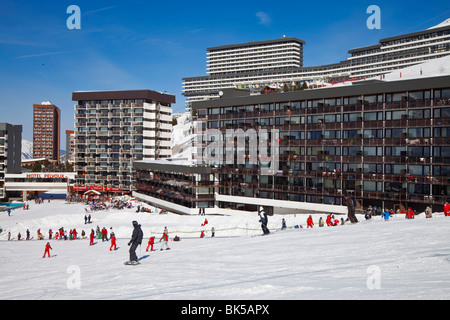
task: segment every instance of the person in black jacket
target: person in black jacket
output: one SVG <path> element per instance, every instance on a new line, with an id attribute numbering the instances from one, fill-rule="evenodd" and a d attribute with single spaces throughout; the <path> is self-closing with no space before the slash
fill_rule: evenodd
<path id="1" fill-rule="evenodd" d="M 260 218 L 259 222 L 261 222 L 261 225 L 263 232 L 264 235 L 270 234 L 270 232 L 268 228 L 267 229 L 268 220 L 267 215 L 263 209 L 259 214 Z"/>
<path id="2" fill-rule="evenodd" d="M 137 221 L 133 221 L 132 223 L 134 228 L 131 240 L 129 241 L 128 245 L 131 246 L 129 251 L 130 255 L 130 262 L 134 264 L 138 263 L 138 259 L 135 251 L 136 251 L 137 246 L 141 244 L 142 243 L 143 235 L 143 231 L 141 230 L 141 226 Z"/>

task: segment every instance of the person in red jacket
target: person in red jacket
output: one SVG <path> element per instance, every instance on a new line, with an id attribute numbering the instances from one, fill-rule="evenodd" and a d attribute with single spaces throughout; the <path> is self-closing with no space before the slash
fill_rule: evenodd
<path id="1" fill-rule="evenodd" d="M 414 214 L 413 210 L 409 207 L 405 217 L 407 219 L 414 219 Z"/>
<path id="2" fill-rule="evenodd" d="M 313 222 L 312 216 L 310 215 L 307 220 L 307 228 L 313 228 L 314 223 Z"/>
<path id="3" fill-rule="evenodd" d="M 90 238 L 90 245 L 89 243 L 90 247 L 92 245 L 94 245 L 94 231 L 95 230 L 91 229 Z"/>
<path id="4" fill-rule="evenodd" d="M 444 212 L 445 216 L 450 216 L 450 203 L 446 203 L 444 206 Z"/>
<path id="5" fill-rule="evenodd" d="M 50 257 L 50 250 L 52 250 L 52 249 L 49 242 L 48 241 L 45 247 L 45 251 L 43 257 L 44 259 L 45 257 L 45 255 L 48 254 L 49 259 Z"/>
<path id="6" fill-rule="evenodd" d="M 146 249 L 146 251 L 147 253 L 150 246 L 150 251 L 153 251 L 154 238 L 155 240 L 154 236 L 151 236 L 148 242 L 148 245 Z"/>
<path id="7" fill-rule="evenodd" d="M 332 217 L 331 213 L 327 216 L 326 221 L 327 226 L 333 226 L 331 219 L 331 215 Z"/>
<path id="8" fill-rule="evenodd" d="M 116 238 L 114 233 L 111 229 L 110 236 L 111 242 L 110 251 L 112 251 L 113 246 L 115 251 L 117 249 L 116 246 Z"/>
<path id="9" fill-rule="evenodd" d="M 163 242 L 161 246 L 161 247 L 160 251 L 161 249 L 162 251 L 164 246 L 166 250 L 167 250 L 171 249 L 168 246 L 168 232 L 166 231 L 165 230 L 162 236 L 159 241 L 161 242 L 162 239 Z"/>

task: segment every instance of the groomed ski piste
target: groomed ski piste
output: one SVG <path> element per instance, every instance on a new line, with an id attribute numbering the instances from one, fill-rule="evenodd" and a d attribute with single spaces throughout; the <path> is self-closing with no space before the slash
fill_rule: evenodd
<path id="1" fill-rule="evenodd" d="M 342 299 L 450 299 L 450 218 L 439 212 L 433 214 L 433 218 L 426 219 L 424 213 L 417 214 L 414 220 L 406 220 L 403 214 L 394 215 L 387 222 L 378 215 L 369 220 L 358 214 L 359 223 L 318 228 L 319 217 L 326 218 L 326 214 L 313 214 L 314 228 L 306 228 L 307 215 L 269 215 L 270 236 L 261 236 L 259 218 L 256 214 L 212 215 L 207 216 L 148 213 L 136 213 L 136 208 L 91 212 L 93 224 L 84 224 L 85 204 L 68 204 L 61 200 L 55 200 L 50 203 L 37 204 L 30 202 L 30 210 L 15 209 L 10 216 L 5 212 L 0 212 L 0 227 L 4 230 L 0 236 L 0 299 L 96 299 L 227 300 Z M 98 226 L 109 230 L 111 226 L 117 237 L 117 251 L 110 251 L 110 243 L 96 238 L 94 246 L 89 246 L 89 239 L 66 240 L 48 240 L 48 229 L 52 229 L 54 234 L 61 226 L 68 230 L 76 228 L 79 236 L 83 229 L 87 234 Z M 137 251 L 140 264 L 135 266 L 123 265 L 129 258 L 128 245 L 133 229 L 132 220 L 138 221 L 144 233 L 144 241 Z M 180 241 L 169 241 L 170 250 L 160 251 L 159 240 L 166 226 L 171 240 L 178 234 Z M 145 252 L 149 236 L 155 236 L 154 251 Z M 35 239 L 17 241 L 18 232 L 25 238 L 27 228 Z M 47 241 L 51 244 L 50 258 L 42 258 Z M 46 239 L 37 241 L 37 229 L 41 230 Z M 287 230 L 280 230 L 282 218 L 286 220 Z M 216 229 L 215 238 L 211 238 L 211 227 Z M 205 238 L 200 238 L 200 231 L 205 230 Z M 8 231 L 14 240 L 8 241 Z M 202 227 L 206 217 L 208 224 Z M 301 224 L 303 228 L 292 228 Z"/>

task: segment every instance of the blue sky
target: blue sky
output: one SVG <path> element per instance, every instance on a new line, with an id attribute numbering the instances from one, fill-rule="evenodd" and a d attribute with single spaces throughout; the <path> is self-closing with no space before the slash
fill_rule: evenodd
<path id="1" fill-rule="evenodd" d="M 176 95 L 177 102 L 174 106 L 174 112 L 184 112 L 184 98 L 182 94 L 182 77 L 206 75 L 206 47 L 279 38 L 283 36 L 299 38 L 306 41 L 304 49 L 304 66 L 327 64 L 345 60 L 349 49 L 378 43 L 379 39 L 425 29 L 437 24 L 450 17 L 450 2 L 441 0 L 415 1 L 273 1 L 138 1 L 132 0 L 124 1 L 44 0 L 40 1 L 2 0 L 0 4 L 0 121 L 24 125 L 23 138 L 32 141 L 32 104 L 50 100 L 61 109 L 61 134 L 74 127 L 72 92 L 87 90 L 111 90 L 148 89 L 167 92 Z M 370 30 L 366 27 L 367 7 L 374 4 L 381 8 L 381 30 Z M 70 15 L 65 12 L 73 4 L 79 6 L 81 11 L 81 30 L 69 30 L 65 24 Z M 62 136 L 62 148 L 66 140 Z"/>

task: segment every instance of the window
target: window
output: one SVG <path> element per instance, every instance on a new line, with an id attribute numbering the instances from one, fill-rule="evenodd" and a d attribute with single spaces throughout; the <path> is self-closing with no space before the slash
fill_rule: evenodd
<path id="1" fill-rule="evenodd" d="M 322 135 L 322 131 L 308 131 L 307 134 L 307 139 L 317 139 Z"/>
<path id="2" fill-rule="evenodd" d="M 438 128 L 434 128 L 434 137 L 450 137 L 450 127 L 436 127 Z"/>
<path id="3" fill-rule="evenodd" d="M 362 155 L 361 147 L 343 147 L 343 155 L 346 156 L 351 156 Z"/>
<path id="4" fill-rule="evenodd" d="M 344 97 L 343 104 L 346 105 L 356 105 L 359 99 L 360 101 L 361 97 L 359 96 L 355 96 L 353 97 Z"/>
<path id="5" fill-rule="evenodd" d="M 387 111 L 386 114 L 385 120 L 401 120 L 403 115 L 406 115 L 406 110 L 403 110 L 399 111 Z"/>
<path id="6" fill-rule="evenodd" d="M 379 111 L 381 112 L 365 112 L 364 115 L 364 121 L 382 121 L 383 119 L 383 112 Z"/>
<path id="7" fill-rule="evenodd" d="M 404 128 L 396 128 L 392 129 L 385 129 L 385 137 L 388 138 L 402 138 L 402 134 L 404 134 L 406 133 L 406 129 Z"/>
<path id="8" fill-rule="evenodd" d="M 366 156 L 383 156 L 382 147 L 364 147 L 363 150 L 363 155 Z"/>
<path id="9" fill-rule="evenodd" d="M 386 146 L 385 149 L 385 156 L 406 156 L 406 147 L 387 146 Z"/>
<path id="10" fill-rule="evenodd" d="M 429 100 L 431 96 L 431 92 L 428 90 L 426 91 L 421 91 L 409 92 L 409 101 L 420 100 Z"/>
<path id="11" fill-rule="evenodd" d="M 341 122 L 341 115 L 339 114 L 326 114 L 324 117 L 324 122 L 327 123 L 332 123 Z"/>
<path id="12" fill-rule="evenodd" d="M 409 110 L 408 113 L 408 119 L 427 119 L 431 118 L 431 109 L 419 109 L 417 110 Z"/>
<path id="13" fill-rule="evenodd" d="M 423 138 L 430 137 L 431 135 L 431 128 L 409 128 L 408 131 L 408 137 L 411 138 Z"/>
<path id="14" fill-rule="evenodd" d="M 422 147 L 418 146 L 420 147 L 409 147 L 408 150 L 408 156 L 413 157 L 428 157 L 431 155 L 430 152 L 430 147 Z"/>
<path id="15" fill-rule="evenodd" d="M 363 137 L 366 138 L 383 138 L 383 130 L 381 129 L 366 129 L 364 130 L 363 131 Z"/>
<path id="16" fill-rule="evenodd" d="M 382 174 L 383 172 L 383 165 L 379 164 L 363 164 L 363 168 L 362 168 L 364 173 L 378 174 Z"/>
<path id="17" fill-rule="evenodd" d="M 450 157 L 450 147 L 443 146 L 439 146 L 437 147 L 433 147 L 433 155 L 437 157 Z"/>
<path id="18" fill-rule="evenodd" d="M 358 120 L 358 118 L 361 118 L 361 114 L 360 112 L 358 113 L 347 113 L 343 115 L 343 121 L 346 122 L 354 122 Z"/>
<path id="19" fill-rule="evenodd" d="M 344 130 L 343 133 L 343 138 L 346 139 L 352 139 L 356 138 L 359 133 L 360 135 L 361 130 Z"/>
<path id="20" fill-rule="evenodd" d="M 324 133 L 324 139 L 340 139 L 341 137 L 341 131 L 339 130 L 325 130 Z"/>

